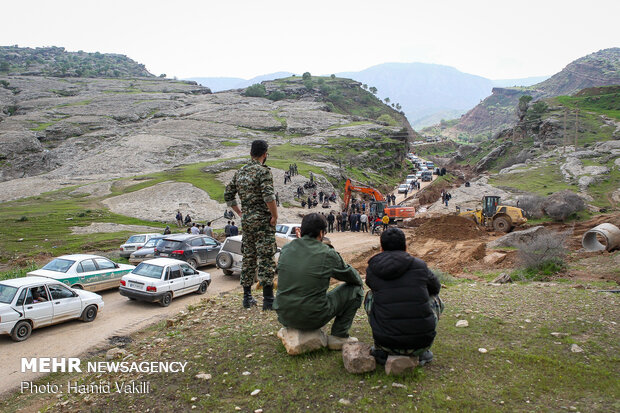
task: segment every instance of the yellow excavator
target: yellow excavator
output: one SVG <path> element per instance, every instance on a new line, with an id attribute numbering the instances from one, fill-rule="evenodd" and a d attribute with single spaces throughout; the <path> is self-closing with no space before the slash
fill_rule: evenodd
<path id="1" fill-rule="evenodd" d="M 500 205 L 500 196 L 484 196 L 482 200 L 482 209 L 471 210 L 460 213 L 460 209 L 457 205 L 457 211 L 458 215 L 475 221 L 479 225 L 488 226 L 492 226 L 495 231 L 508 233 L 516 227 L 521 225 L 527 222 L 524 211 L 517 207 Z"/>

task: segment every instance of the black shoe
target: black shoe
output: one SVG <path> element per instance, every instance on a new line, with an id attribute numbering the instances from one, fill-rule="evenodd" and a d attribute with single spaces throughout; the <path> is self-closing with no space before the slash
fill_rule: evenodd
<path id="1" fill-rule="evenodd" d="M 244 287 L 243 306 L 245 309 L 250 308 L 257 305 L 257 301 L 252 297 L 251 291 L 251 287 Z"/>
<path id="2" fill-rule="evenodd" d="M 430 350 L 426 350 L 423 354 L 419 356 L 419 364 L 420 366 L 424 366 L 425 364 L 430 363 L 433 359 L 433 354 Z"/>
<path id="3" fill-rule="evenodd" d="M 385 365 L 387 361 L 388 355 L 388 353 L 382 350 L 377 349 L 373 347 L 372 346 L 370 353 L 373 357 L 375 357 L 376 362 L 381 365 Z"/>
<path id="4" fill-rule="evenodd" d="M 263 301 L 262 310 L 273 310 L 272 306 L 273 306 L 274 299 L 273 290 L 273 285 L 269 285 L 271 286 L 264 286 L 263 289 Z"/>

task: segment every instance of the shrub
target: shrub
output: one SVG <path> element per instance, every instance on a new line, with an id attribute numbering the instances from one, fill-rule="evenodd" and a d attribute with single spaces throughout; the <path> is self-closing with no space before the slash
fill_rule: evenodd
<path id="1" fill-rule="evenodd" d="M 311 79 L 311 75 L 310 72 L 305 72 L 304 74 L 303 72 L 302 79 L 305 81 Z"/>
<path id="2" fill-rule="evenodd" d="M 441 270 L 436 268 L 432 268 L 431 270 L 442 284 L 450 284 L 455 282 L 455 281 L 454 277 L 450 274 Z"/>
<path id="3" fill-rule="evenodd" d="M 335 74 L 331 74 L 330 77 L 331 79 L 335 79 L 336 78 Z"/>
<path id="4" fill-rule="evenodd" d="M 398 122 L 388 114 L 382 114 L 382 115 L 378 117 L 377 121 L 386 123 L 387 124 L 391 126 L 394 126 L 398 124 Z"/>
<path id="5" fill-rule="evenodd" d="M 23 222 L 28 221 L 28 218 L 26 216 L 22 216 L 16 221 L 19 222 Z"/>
<path id="6" fill-rule="evenodd" d="M 268 95 L 267 98 L 273 101 L 277 101 L 286 98 L 286 94 L 283 92 L 279 90 L 275 90 Z"/>
<path id="7" fill-rule="evenodd" d="M 305 86 L 307 90 L 312 90 L 314 86 L 314 84 L 311 78 L 309 78 L 304 80 L 304 86 Z"/>
<path id="8" fill-rule="evenodd" d="M 257 83 L 252 85 L 247 88 L 244 95 L 250 97 L 265 97 L 266 93 L 266 90 L 264 85 L 260 84 Z"/>
<path id="9" fill-rule="evenodd" d="M 562 233 L 549 231 L 543 232 L 529 242 L 522 244 L 519 248 L 517 256 L 519 267 L 521 268 L 523 277 L 529 279 L 536 279 L 545 278 L 566 269 L 566 264 L 565 259 L 568 251 L 565 245 L 569 232 Z"/>
<path id="10" fill-rule="evenodd" d="M 543 203 L 545 200 L 545 198 L 537 195 L 524 195 L 517 198 L 517 206 L 525 211 L 527 218 L 541 218 L 544 216 L 544 212 L 542 208 Z"/>

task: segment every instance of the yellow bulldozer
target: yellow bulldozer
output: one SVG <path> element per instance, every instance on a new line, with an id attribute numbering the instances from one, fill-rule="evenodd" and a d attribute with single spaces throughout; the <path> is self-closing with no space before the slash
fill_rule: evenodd
<path id="1" fill-rule="evenodd" d="M 475 221 L 478 225 L 487 226 L 492 226 L 495 231 L 508 233 L 516 227 L 521 225 L 527 222 L 524 211 L 517 207 L 501 205 L 499 196 L 484 196 L 482 200 L 482 209 L 479 209 L 460 212 L 460 208 L 457 205 L 457 211 L 458 215 Z"/>

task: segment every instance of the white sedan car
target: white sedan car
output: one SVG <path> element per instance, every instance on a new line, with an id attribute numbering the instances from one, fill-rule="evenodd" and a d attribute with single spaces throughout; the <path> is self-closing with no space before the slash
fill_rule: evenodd
<path id="1" fill-rule="evenodd" d="M 119 247 L 119 254 L 121 257 L 128 258 L 131 254 L 131 253 L 141 249 L 151 238 L 163 235 L 159 233 L 149 233 L 147 234 L 139 234 L 131 236 L 126 242 Z"/>
<path id="2" fill-rule="evenodd" d="M 86 322 L 93 321 L 104 305 L 102 298 L 97 294 L 91 292 L 71 289 L 58 281 L 42 277 L 31 276 L 0 281 L 0 334 L 9 334 L 14 341 L 23 341 L 29 338 L 33 329 L 74 319 L 79 319 Z"/>
<path id="3" fill-rule="evenodd" d="M 409 186 L 411 185 L 405 184 L 400 184 L 398 188 L 398 193 L 405 193 L 409 191 Z"/>
<path id="4" fill-rule="evenodd" d="M 116 263 L 104 257 L 86 254 L 74 254 L 70 255 L 65 255 L 55 258 L 40 269 L 28 273 L 27 276 L 37 276 L 46 277 L 57 280 L 75 289 L 82 289 L 92 291 L 99 291 L 118 287 L 122 275 L 126 274 L 135 268 L 133 265 L 122 264 Z"/>
<path id="5" fill-rule="evenodd" d="M 129 298 L 152 302 L 158 302 L 162 306 L 168 306 L 173 298 L 193 292 L 204 294 L 212 280 L 209 273 L 196 270 L 184 261 L 167 258 L 157 258 L 142 262 L 132 271 L 121 278 L 119 290 L 120 294 Z"/>

